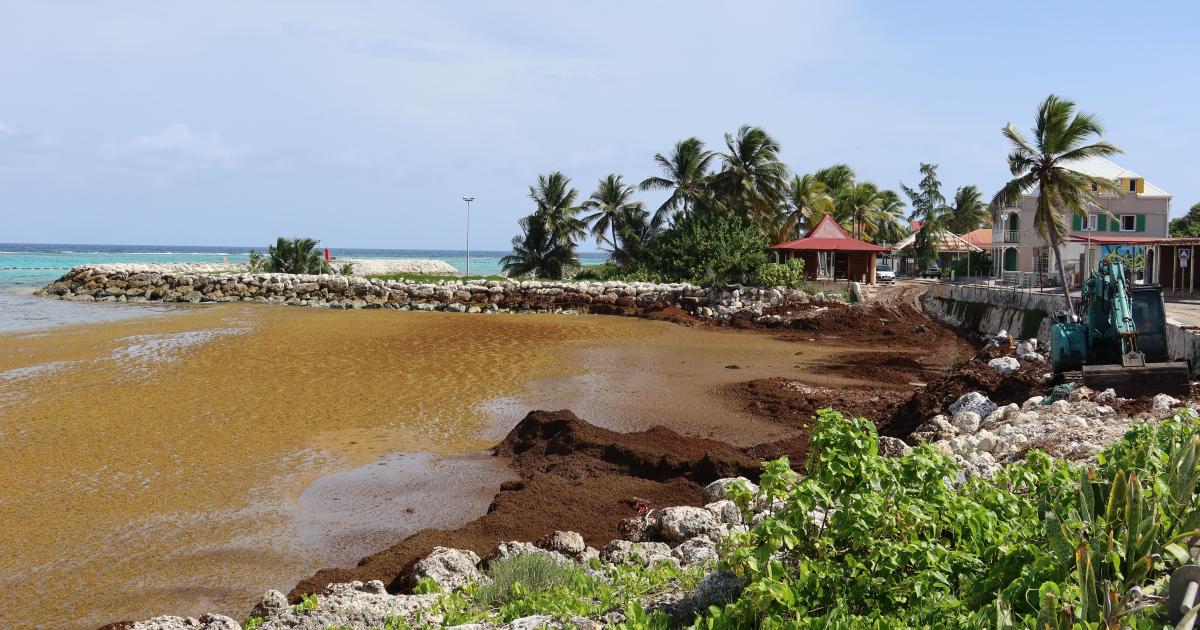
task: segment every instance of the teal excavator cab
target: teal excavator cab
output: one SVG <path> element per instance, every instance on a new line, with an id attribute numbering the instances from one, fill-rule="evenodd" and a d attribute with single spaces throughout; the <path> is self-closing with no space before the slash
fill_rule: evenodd
<path id="1" fill-rule="evenodd" d="M 1161 286 L 1130 287 L 1121 262 L 1102 262 L 1084 283 L 1078 313 L 1060 312 L 1050 330 L 1050 360 L 1054 371 L 1096 390 L 1112 388 L 1123 398 L 1164 393 L 1176 396 L 1187 396 L 1190 386 L 1190 371 L 1186 361 L 1170 361 L 1167 344 L 1165 314 Z"/>

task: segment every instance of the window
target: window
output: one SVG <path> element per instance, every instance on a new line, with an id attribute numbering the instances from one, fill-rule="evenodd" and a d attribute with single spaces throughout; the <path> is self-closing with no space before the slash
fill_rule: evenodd
<path id="1" fill-rule="evenodd" d="M 1084 231 L 1097 231 L 1097 224 L 1098 216 L 1093 214 L 1087 217 L 1086 223 L 1083 228 Z"/>
<path id="2" fill-rule="evenodd" d="M 1136 215 L 1121 215 L 1121 231 L 1136 231 Z"/>
<path id="3" fill-rule="evenodd" d="M 1129 179 L 1128 182 L 1129 186 L 1128 188 L 1129 192 L 1137 192 L 1137 179 Z"/>

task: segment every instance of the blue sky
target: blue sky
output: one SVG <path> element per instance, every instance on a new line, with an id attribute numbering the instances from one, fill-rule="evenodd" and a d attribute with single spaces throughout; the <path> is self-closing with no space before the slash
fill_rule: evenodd
<path id="1" fill-rule="evenodd" d="M 786 161 L 799 172 L 845 161 L 863 177 L 887 187 L 916 182 L 919 162 L 937 162 L 948 195 L 958 185 L 977 184 L 988 196 L 1004 181 L 1006 147 L 998 131 L 1008 120 L 1028 129 L 1037 102 L 1053 91 L 1100 115 L 1123 154 L 1117 161 L 1173 193 L 1176 216 L 1200 200 L 1197 160 L 1200 43 L 1194 38 L 1200 3 L 996 2 L 642 2 L 103 2 L 5 2 L 0 37 L 0 242 L 39 242 L 255 245 L 282 235 L 310 235 L 336 247 L 461 248 L 464 194 L 473 194 L 472 246 L 506 249 L 519 217 L 531 211 L 526 189 L 539 173 L 562 169 L 586 197 L 601 176 L 614 171 L 634 182 L 654 173 L 652 155 L 693 134 L 717 148 L 723 134 L 746 122 L 764 127 L 781 141 Z M 656 207 L 661 194 L 642 197 Z"/>

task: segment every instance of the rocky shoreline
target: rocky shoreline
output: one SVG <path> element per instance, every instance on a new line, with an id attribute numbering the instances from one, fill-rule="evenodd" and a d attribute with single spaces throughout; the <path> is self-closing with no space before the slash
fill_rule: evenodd
<path id="1" fill-rule="evenodd" d="M 409 311 L 486 312 L 583 312 L 603 314 L 636 315 L 670 306 L 684 310 L 687 315 L 718 320 L 741 317 L 760 325 L 779 325 L 785 318 L 769 311 L 789 303 L 846 304 L 840 295 L 811 294 L 795 289 L 738 286 L 703 287 L 682 283 L 519 281 L 514 280 L 469 282 L 450 279 L 436 283 L 418 283 L 406 280 L 388 281 L 336 275 L 250 274 L 211 274 L 192 271 L 164 272 L 125 266 L 77 266 L 35 293 L 72 301 L 208 303 L 215 302 L 255 302 L 319 308 L 350 309 L 386 308 Z"/>

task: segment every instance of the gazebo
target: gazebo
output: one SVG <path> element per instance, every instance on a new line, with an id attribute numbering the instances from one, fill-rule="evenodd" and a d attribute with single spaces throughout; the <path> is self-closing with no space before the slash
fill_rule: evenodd
<path id="1" fill-rule="evenodd" d="M 826 215 L 809 232 L 805 237 L 792 241 L 775 245 L 770 248 L 779 263 L 798 258 L 804 261 L 806 277 L 811 280 L 840 279 L 875 284 L 876 256 L 888 253 L 886 248 L 852 238 L 830 215 Z"/>

